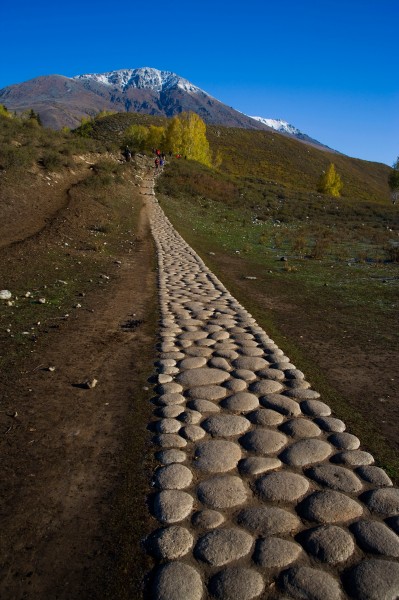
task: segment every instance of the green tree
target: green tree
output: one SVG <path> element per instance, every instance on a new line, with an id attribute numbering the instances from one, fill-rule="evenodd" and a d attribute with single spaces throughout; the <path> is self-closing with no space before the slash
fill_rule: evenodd
<path id="1" fill-rule="evenodd" d="M 394 195 L 399 193 L 399 155 L 398 157 L 393 165 L 392 164 L 393 169 L 391 172 L 389 176 L 388 182 L 391 190 L 393 194 Z"/>
<path id="2" fill-rule="evenodd" d="M 343 184 L 341 178 L 336 171 L 333 163 L 330 164 L 326 172 L 323 172 L 319 179 L 318 186 L 318 191 L 322 193 L 328 194 L 335 197 L 339 197 L 343 187 Z"/>

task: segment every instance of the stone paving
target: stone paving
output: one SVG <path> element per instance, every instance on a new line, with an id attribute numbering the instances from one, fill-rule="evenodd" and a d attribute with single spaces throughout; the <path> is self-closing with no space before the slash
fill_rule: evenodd
<path id="1" fill-rule="evenodd" d="M 154 404 L 154 448 L 159 465 L 153 477 L 154 492 L 150 499 L 151 510 L 160 525 L 146 540 L 146 549 L 159 561 L 150 582 L 150 597 L 156 600 L 250 600 L 254 598 L 329 600 L 356 598 L 360 600 L 393 600 L 399 597 L 399 492 L 384 471 L 377 467 L 371 454 L 361 450 L 358 438 L 346 432 L 344 423 L 331 415 L 331 411 L 305 377 L 176 232 L 155 199 L 152 177 L 146 178 L 143 184 L 150 209 L 152 230 L 158 253 L 161 320 L 159 357 L 156 363 L 158 382 Z"/>

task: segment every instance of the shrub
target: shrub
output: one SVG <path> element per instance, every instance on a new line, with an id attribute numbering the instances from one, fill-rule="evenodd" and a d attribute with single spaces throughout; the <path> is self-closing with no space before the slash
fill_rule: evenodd
<path id="1" fill-rule="evenodd" d="M 51 150 L 47 150 L 43 155 L 40 162 L 45 169 L 49 171 L 55 171 L 59 169 L 63 166 L 63 161 L 60 155 L 57 151 Z"/>
<path id="2" fill-rule="evenodd" d="M 318 186 L 317 190 L 322 193 L 328 194 L 334 197 L 339 197 L 343 187 L 342 181 L 340 177 L 336 172 L 334 164 L 331 162 L 326 172 L 323 172 L 319 180 Z"/>

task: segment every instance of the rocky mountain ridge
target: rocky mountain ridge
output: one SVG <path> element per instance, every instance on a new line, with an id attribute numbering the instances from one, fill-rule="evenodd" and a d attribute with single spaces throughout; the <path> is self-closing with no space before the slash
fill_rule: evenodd
<path id="1" fill-rule="evenodd" d="M 224 104 L 187 80 L 174 73 L 147 67 L 133 69 L 124 69 L 102 73 L 83 74 L 70 77 L 59 75 L 41 76 L 25 82 L 9 86 L 0 90 L 0 102 L 10 110 L 20 112 L 31 109 L 40 114 L 43 125 L 57 129 L 67 126 L 73 128 L 78 126 L 82 117 L 93 116 L 103 110 L 122 112 L 136 112 L 159 116 L 171 117 L 182 112 L 191 111 L 195 112 L 208 124 L 249 129 L 277 130 L 282 133 L 312 144 L 324 146 L 292 126 L 284 127 L 284 121 L 277 121 L 260 117 L 250 117 Z"/>

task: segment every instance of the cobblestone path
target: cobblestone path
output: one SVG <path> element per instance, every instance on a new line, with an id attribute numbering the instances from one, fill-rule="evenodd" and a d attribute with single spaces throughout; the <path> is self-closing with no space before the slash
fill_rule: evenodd
<path id="1" fill-rule="evenodd" d="M 159 465 L 153 477 L 154 493 L 150 504 L 160 527 L 147 538 L 147 550 L 160 561 L 150 584 L 150 597 L 159 600 L 249 600 L 253 598 L 331 600 L 354 598 L 365 600 L 393 600 L 399 598 L 399 492 L 383 470 L 373 465 L 373 456 L 360 449 L 359 439 L 345 431 L 345 424 L 335 416 L 299 371 L 173 228 L 155 199 L 151 177 L 144 181 L 159 260 L 159 290 L 162 319 L 160 330 L 160 353 L 156 365 L 158 380 L 154 410 L 154 449 Z"/>

